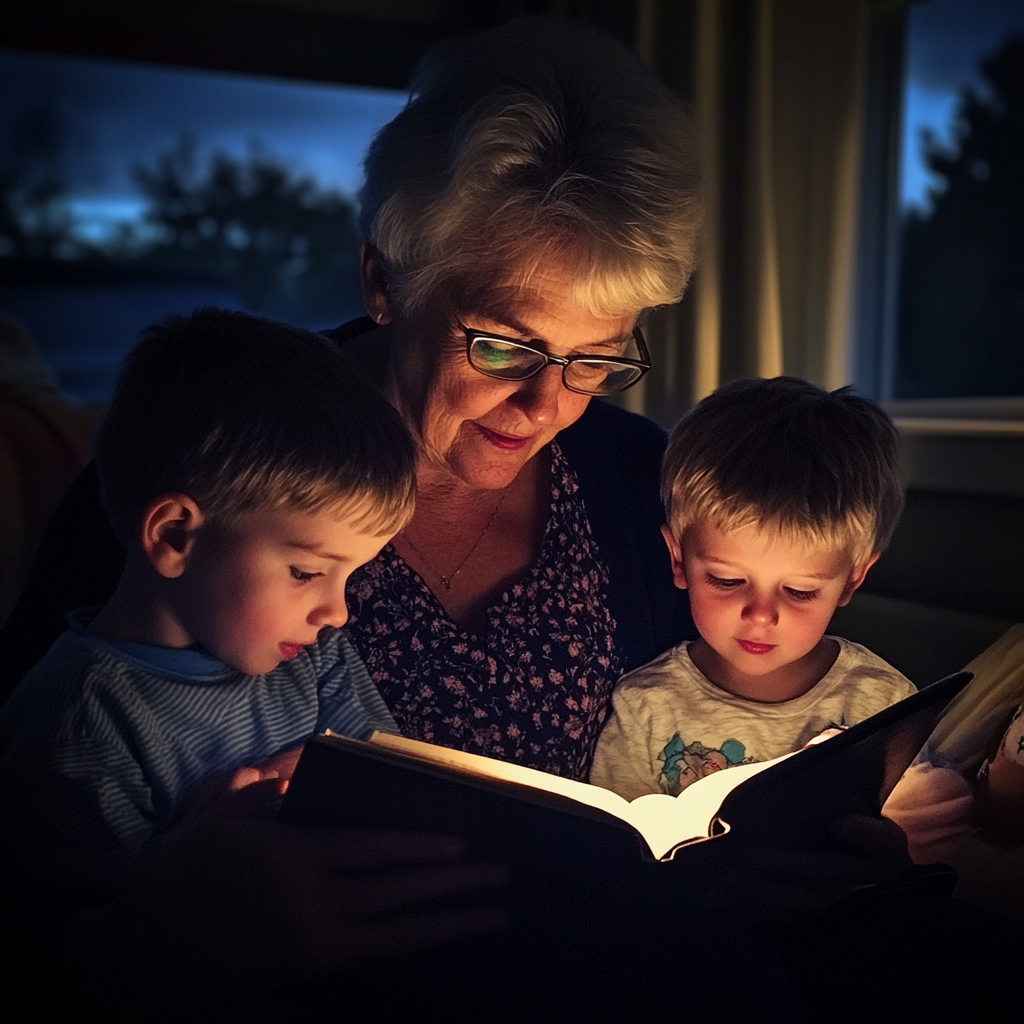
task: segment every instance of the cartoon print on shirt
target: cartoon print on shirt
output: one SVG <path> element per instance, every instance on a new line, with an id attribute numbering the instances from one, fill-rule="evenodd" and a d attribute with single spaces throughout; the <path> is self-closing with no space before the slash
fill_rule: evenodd
<path id="1" fill-rule="evenodd" d="M 1003 744 L 1003 753 L 1007 759 L 1018 764 L 1024 764 L 1024 702 L 1017 707 L 1006 733 Z"/>
<path id="2" fill-rule="evenodd" d="M 727 739 L 716 749 L 707 747 L 698 740 L 686 745 L 678 731 L 666 744 L 657 759 L 663 763 L 658 780 L 664 791 L 674 796 L 698 779 L 717 771 L 740 764 L 755 762 L 755 757 L 745 757 L 745 745 L 734 738 Z"/>

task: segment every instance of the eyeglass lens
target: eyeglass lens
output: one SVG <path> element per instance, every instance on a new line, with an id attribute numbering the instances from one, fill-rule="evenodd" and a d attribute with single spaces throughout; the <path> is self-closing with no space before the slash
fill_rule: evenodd
<path id="1" fill-rule="evenodd" d="M 538 371 L 548 362 L 544 354 L 528 347 L 490 337 L 475 337 L 470 347 L 470 359 L 475 368 L 493 377 L 509 380 L 524 380 Z M 638 367 L 599 359 L 574 360 L 564 367 L 563 379 L 567 386 L 592 394 L 611 394 L 626 388 L 643 374 Z"/>

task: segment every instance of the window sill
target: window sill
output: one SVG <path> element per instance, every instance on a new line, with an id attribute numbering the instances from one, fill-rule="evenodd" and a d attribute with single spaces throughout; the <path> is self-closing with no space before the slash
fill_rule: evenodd
<path id="1" fill-rule="evenodd" d="M 899 417 L 894 420 L 901 434 L 904 475 L 907 487 L 919 490 L 1018 498 L 1024 498 L 1024 421 L 978 421 L 937 420 Z"/>
<path id="2" fill-rule="evenodd" d="M 1017 437 L 1024 438 L 1024 420 L 1001 419 L 946 418 L 917 416 L 894 416 L 894 422 L 901 433 L 905 435 L 995 437 Z"/>
<path id="3" fill-rule="evenodd" d="M 1007 396 L 1003 397 L 907 399 L 891 399 L 882 403 L 887 412 L 895 419 L 917 420 L 930 422 L 951 420 L 959 423 L 983 421 L 998 423 L 1024 422 L 1024 396 Z"/>

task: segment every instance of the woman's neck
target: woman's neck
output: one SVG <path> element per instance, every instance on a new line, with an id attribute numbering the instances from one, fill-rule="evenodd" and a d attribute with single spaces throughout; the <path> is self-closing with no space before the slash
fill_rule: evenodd
<path id="1" fill-rule="evenodd" d="M 433 466 L 422 467 L 418 474 L 417 507 L 413 520 L 391 543 L 404 560 L 421 575 L 454 622 L 471 633 L 485 626 L 486 608 L 513 582 L 521 577 L 537 560 L 550 512 L 550 450 L 544 449 L 528 462 L 505 490 L 472 489 L 450 473 Z"/>

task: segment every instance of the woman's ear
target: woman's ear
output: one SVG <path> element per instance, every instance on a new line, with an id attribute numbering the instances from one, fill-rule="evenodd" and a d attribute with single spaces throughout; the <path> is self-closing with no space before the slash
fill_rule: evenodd
<path id="1" fill-rule="evenodd" d="M 854 592 L 858 589 L 863 582 L 869 569 L 876 563 L 880 556 L 881 552 L 875 552 L 866 560 L 853 568 L 838 602 L 838 607 L 846 606 L 850 601 Z"/>
<path id="2" fill-rule="evenodd" d="M 681 546 L 672 533 L 668 525 L 663 523 L 661 531 L 670 555 L 672 565 L 673 579 L 679 589 L 688 589 Z"/>
<path id="3" fill-rule="evenodd" d="M 390 322 L 392 318 L 383 263 L 378 252 L 370 242 L 362 241 L 359 250 L 361 283 L 365 306 L 372 319 L 377 323 L 382 325 Z"/>
<path id="4" fill-rule="evenodd" d="M 183 574 L 199 528 L 203 525 L 204 517 L 197 504 L 188 496 L 176 493 L 162 495 L 151 501 L 143 514 L 141 526 L 141 544 L 146 557 L 159 575 L 169 579 L 178 577 Z"/>

